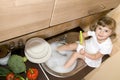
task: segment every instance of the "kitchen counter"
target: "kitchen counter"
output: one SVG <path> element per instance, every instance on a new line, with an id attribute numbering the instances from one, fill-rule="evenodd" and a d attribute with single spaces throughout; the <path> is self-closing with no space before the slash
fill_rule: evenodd
<path id="1" fill-rule="evenodd" d="M 47 79 L 46 77 L 42 70 L 39 66 L 38 64 L 32 63 L 29 61 L 26 62 L 27 69 L 33 67 L 37 68 L 39 71 L 39 75 L 37 80 L 79 80 L 83 79 L 86 75 L 94 69 L 95 68 L 87 67 L 89 66 L 84 67 L 84 68 L 74 75 L 69 77 L 63 78 L 56 77 L 51 75 L 51 74 L 48 73 L 44 70 L 48 77 Z M 6 80 L 5 77 L 0 77 L 0 80 Z M 25 73 L 21 73 L 21 74 L 24 78 L 26 76 Z M 6 67 L 6 66 L 5 65 L 5 67 Z"/>
<path id="2" fill-rule="evenodd" d="M 85 66 L 79 71 L 75 74 L 69 77 L 64 78 L 56 77 L 50 74 L 46 71 L 45 72 L 44 68 L 40 69 L 42 68 L 38 65 L 40 64 L 36 64 L 29 61 L 28 61 L 26 62 L 25 62 L 27 69 L 33 67 L 37 68 L 39 71 L 39 75 L 37 80 L 80 80 L 84 78 L 88 73 L 94 69 L 95 68 L 88 67 L 90 66 Z M 61 35 L 58 35 L 48 39 L 45 39 L 50 43 L 57 40 L 59 40 L 63 39 L 61 40 L 65 39 L 69 42 L 73 42 L 77 40 L 76 36 L 80 35 L 78 34 L 80 33 L 78 31 L 81 29 L 76 28 L 78 29 L 72 30 L 71 29 L 72 32 L 68 31 L 68 32 Z M 21 51 L 21 49 L 17 49 L 12 52 L 12 54 L 18 54 L 22 56 L 24 56 L 24 47 Z M 21 73 L 21 74 L 25 79 L 26 75 L 25 73 Z M 0 77 L 0 80 L 5 80 L 5 77 Z M 109 57 L 107 55 L 106 57 L 105 55 L 104 60 Z M 67 37 L 64 35 L 67 34 Z M 77 32 L 78 32 L 79 33 L 75 33 Z M 73 32 L 74 30 L 75 32 Z M 71 37 L 72 35 L 72 39 Z M 68 37 L 70 38 L 67 38 Z"/>
<path id="3" fill-rule="evenodd" d="M 46 77 L 42 70 L 39 66 L 38 64 L 32 63 L 29 61 L 28 61 L 25 63 L 27 67 L 27 69 L 33 67 L 37 68 L 39 71 L 39 75 L 37 80 L 80 80 L 86 75 L 88 74 L 86 73 L 88 73 L 94 68 L 91 68 L 87 66 L 83 69 L 74 75 L 66 78 L 63 78 L 55 77 L 48 73 L 44 70 L 48 77 L 47 79 Z M 25 79 L 26 74 L 24 73 L 19 74 L 22 75 Z M 5 80 L 5 77 L 0 77 L 0 80 Z M 5 65 L 5 67 L 6 67 L 6 66 Z M 50 79 L 48 79 L 48 78 L 49 78 Z"/>
<path id="4" fill-rule="evenodd" d="M 27 60 L 27 62 L 25 62 L 27 70 L 29 69 L 27 68 L 32 68 L 33 67 L 38 69 L 39 71 L 39 75 L 37 80 L 47 80 L 44 74 L 40 68 L 38 64 L 32 63 L 31 62 Z M 26 78 L 26 74 L 24 73 L 19 74 L 24 77 L 25 78 Z M 0 80 L 6 80 L 5 77 L 1 77 L 0 75 Z M 7 67 L 7 66 L 2 66 L 4 67 L 8 68 Z M 1 66 L 3 65 L 0 65 Z"/>
<path id="5" fill-rule="evenodd" d="M 39 71 L 39 75 L 37 80 L 80 80 L 84 78 L 88 73 L 94 69 L 95 68 L 92 68 L 88 66 L 86 66 L 77 73 L 72 76 L 64 78 L 62 78 L 56 77 L 52 75 L 47 72 L 42 68 L 42 70 L 39 65 L 40 64 L 36 64 L 31 62 L 27 60 L 27 62 L 25 62 L 27 69 L 33 67 L 37 68 Z M 25 73 L 24 73 L 19 74 L 22 75 L 25 79 L 26 75 Z M 0 77 L 0 80 L 5 80 L 5 77 Z M 104 60 L 109 57 L 107 55 L 106 57 L 105 55 Z M 18 54 L 23 56 L 25 55 L 22 54 Z M 6 67 L 8 66 L 3 66 Z M 45 71 L 45 75 L 44 73 Z M 47 78 L 46 76 L 47 74 Z M 1 65 L 0 64 L 0 66 L 1 66 Z"/>

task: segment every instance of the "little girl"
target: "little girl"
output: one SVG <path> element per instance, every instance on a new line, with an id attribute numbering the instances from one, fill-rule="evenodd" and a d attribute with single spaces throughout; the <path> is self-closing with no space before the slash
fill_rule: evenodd
<path id="1" fill-rule="evenodd" d="M 82 45 L 79 43 L 65 44 L 67 45 L 59 46 L 57 49 L 57 51 L 62 54 L 62 51 L 64 54 L 64 51 L 69 50 L 76 50 L 76 52 L 74 52 L 70 58 L 66 63 L 64 66 L 66 68 L 70 67 L 75 61 L 79 58 L 83 59 L 88 66 L 93 67 L 99 67 L 102 61 L 102 57 L 107 54 L 110 54 L 112 50 L 112 43 L 111 39 L 116 37 L 115 28 L 116 28 L 116 24 L 115 20 L 111 18 L 106 16 L 107 17 L 103 17 L 96 22 L 95 25 L 90 28 L 92 30 L 90 31 L 85 32 L 82 34 L 84 39 L 87 37 L 91 36 L 90 38 L 84 41 L 84 45 Z"/>

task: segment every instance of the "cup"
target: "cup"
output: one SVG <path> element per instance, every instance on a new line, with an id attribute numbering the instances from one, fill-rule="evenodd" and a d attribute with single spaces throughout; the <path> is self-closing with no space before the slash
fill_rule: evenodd
<path id="1" fill-rule="evenodd" d="M 10 55 L 11 57 L 11 52 L 10 51 L 6 45 L 1 45 L 0 48 L 0 65 L 7 65 Z"/>

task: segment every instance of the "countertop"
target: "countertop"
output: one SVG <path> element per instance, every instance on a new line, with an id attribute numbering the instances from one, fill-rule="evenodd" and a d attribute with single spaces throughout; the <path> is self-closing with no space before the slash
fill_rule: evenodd
<path id="1" fill-rule="evenodd" d="M 87 66 L 83 69 L 74 75 L 69 77 L 63 78 L 55 77 L 45 71 L 46 75 L 47 73 L 48 78 L 46 78 L 46 77 L 42 70 L 39 66 L 38 64 L 32 63 L 29 61 L 28 61 L 24 64 L 26 64 L 27 69 L 33 67 L 37 68 L 39 71 L 39 75 L 37 80 L 81 80 L 86 74 L 87 76 L 87 72 L 88 73 L 93 69 Z M 19 74 L 22 75 L 25 79 L 26 74 L 24 73 Z M 5 80 L 5 77 L 0 77 L 0 80 Z M 6 67 L 6 66 L 5 65 L 5 67 Z"/>

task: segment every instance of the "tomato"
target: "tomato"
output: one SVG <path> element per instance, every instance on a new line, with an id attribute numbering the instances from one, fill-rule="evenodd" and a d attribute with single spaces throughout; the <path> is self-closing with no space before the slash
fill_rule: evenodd
<path id="1" fill-rule="evenodd" d="M 10 73 L 6 76 L 6 80 L 25 80 L 22 76 L 18 75 L 13 74 L 15 73 Z"/>
<path id="2" fill-rule="evenodd" d="M 14 73 L 9 73 L 8 75 L 7 73 L 6 80 L 14 80 L 14 75 L 15 77 Z"/>
<path id="3" fill-rule="evenodd" d="M 27 72 L 27 76 L 28 80 L 36 80 L 38 76 L 38 69 L 34 68 L 29 68 Z"/>

